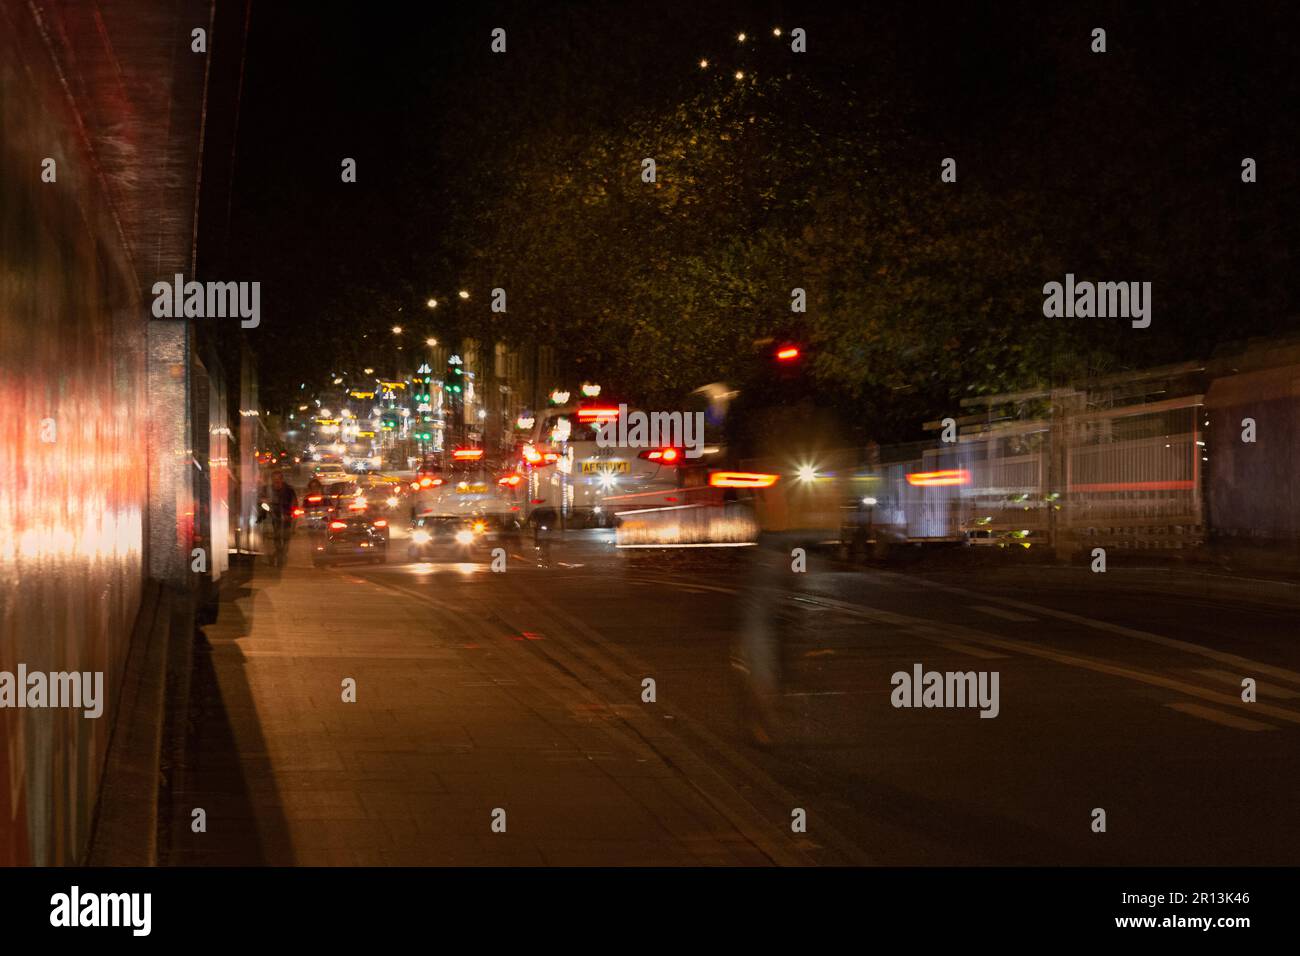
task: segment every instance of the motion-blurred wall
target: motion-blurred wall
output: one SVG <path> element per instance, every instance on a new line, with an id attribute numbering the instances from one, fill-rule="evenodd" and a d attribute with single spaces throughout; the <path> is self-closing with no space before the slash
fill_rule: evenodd
<path id="1" fill-rule="evenodd" d="M 20 662 L 35 671 L 104 671 L 107 694 L 114 695 L 126 656 L 127 638 L 141 595 L 144 521 L 147 507 L 145 368 L 146 330 L 137 282 L 111 212 L 104 204 L 53 63 L 28 22 L 16 22 L 11 5 L 0 23 L 0 298 L 0 670 L 14 672 Z M 61 863 L 72 859 L 86 838 L 111 721 L 86 719 L 73 709 L 0 709 L 0 863 Z M 44 158 L 54 159 L 54 182 L 41 181 Z"/>
<path id="2" fill-rule="evenodd" d="M 226 495 L 228 482 L 200 480 L 213 449 L 226 467 L 226 385 L 201 373 L 191 323 L 152 321 L 150 285 L 177 272 L 193 275 L 199 184 L 216 4 L 199 0 L 111 3 L 100 0 L 0 0 L 0 670 L 104 672 L 103 716 L 88 720 L 79 709 L 0 708 L 0 864 L 66 864 L 81 861 L 86 851 L 137 612 L 149 580 L 193 591 L 189 551 L 196 538 L 224 548 L 228 535 L 195 524 L 208 514 L 226 515 L 225 501 L 196 507 L 195 489 Z M 206 53 L 191 48 L 195 28 L 208 32 Z M 240 31 L 247 8 L 233 10 Z M 241 56 L 242 32 L 231 45 Z"/>

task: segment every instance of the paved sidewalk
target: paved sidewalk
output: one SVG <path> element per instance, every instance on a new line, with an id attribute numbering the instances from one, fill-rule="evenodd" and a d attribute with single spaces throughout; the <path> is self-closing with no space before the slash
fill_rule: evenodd
<path id="1" fill-rule="evenodd" d="M 196 653 L 187 753 L 171 787 L 172 820 L 163 862 L 174 865 L 278 864 L 321 865 L 639 865 L 768 864 L 773 860 L 736 826 L 632 729 L 637 719 L 635 699 L 599 706 L 576 697 L 560 669 L 528 651 L 526 638 L 488 631 L 475 611 L 507 598 L 507 575 L 441 573 L 428 592 L 464 612 L 452 614 L 370 579 L 364 569 L 313 570 L 306 562 L 306 542 L 300 538 L 283 573 L 261 567 L 249 586 L 224 597 L 220 615 Z M 192 808 L 206 810 L 206 833 L 191 832 Z M 343 703 L 341 683 L 356 680 L 356 703 Z M 503 808 L 508 832 L 492 832 L 492 813 Z"/>

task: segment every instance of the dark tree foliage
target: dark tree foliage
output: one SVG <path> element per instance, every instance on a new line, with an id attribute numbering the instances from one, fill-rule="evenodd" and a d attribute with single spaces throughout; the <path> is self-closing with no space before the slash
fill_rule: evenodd
<path id="1" fill-rule="evenodd" d="M 966 396 L 1064 383 L 1081 375 L 1206 356 L 1231 340 L 1288 331 L 1296 313 L 1295 120 L 1281 107 L 1297 93 L 1285 11 L 1245 25 L 1231 6 L 1110 4 L 1086 11 L 1024 3 L 944 8 L 818 8 L 783 24 L 808 29 L 809 54 L 770 34 L 771 13 L 742 5 L 577 3 L 559 7 L 475 6 L 432 21 L 338 23 L 303 41 L 291 77 L 277 71 L 266 54 L 297 38 L 303 24 L 262 12 L 263 56 L 249 64 L 253 134 L 243 217 L 251 276 L 275 279 L 293 321 L 269 325 L 257 344 L 269 387 L 337 365 L 375 362 L 395 321 L 440 335 L 554 344 L 571 382 L 595 377 L 611 396 L 656 406 L 676 405 L 691 388 L 720 379 L 744 390 L 748 401 L 815 399 L 881 440 L 913 435 L 919 421 L 954 412 Z M 1042 285 L 1070 272 L 1082 279 L 1154 283 L 1153 328 L 1133 331 L 1125 321 L 1044 319 Z M 770 348 L 786 338 L 804 347 L 799 381 L 774 388 Z M 358 155 L 362 174 L 356 187 L 338 187 L 335 155 Z M 463 286 L 476 295 L 429 314 L 422 302 Z M 489 55 L 487 37 L 493 25 L 509 29 L 510 53 Z M 1089 51 L 1090 29 L 1108 26 L 1108 53 Z M 1259 161 L 1260 182 L 1240 183 L 1242 157 Z M 507 290 L 508 313 L 490 313 L 488 289 Z M 940 161 L 957 159 L 958 182 L 940 183 Z M 807 312 L 790 312 L 793 288 L 807 290 Z M 642 182 L 643 159 L 655 159 L 657 182 Z"/>

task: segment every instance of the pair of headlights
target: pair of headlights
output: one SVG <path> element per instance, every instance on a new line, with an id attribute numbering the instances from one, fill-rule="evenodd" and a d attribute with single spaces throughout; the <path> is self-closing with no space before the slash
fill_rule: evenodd
<path id="1" fill-rule="evenodd" d="M 463 529 L 457 532 L 455 536 L 456 543 L 463 545 L 467 545 L 472 543 L 476 532 L 480 532 L 484 529 L 476 524 L 475 530 Z M 418 545 L 428 544 L 432 539 L 431 535 L 427 530 L 419 529 L 412 532 L 411 538 L 413 542 Z"/>

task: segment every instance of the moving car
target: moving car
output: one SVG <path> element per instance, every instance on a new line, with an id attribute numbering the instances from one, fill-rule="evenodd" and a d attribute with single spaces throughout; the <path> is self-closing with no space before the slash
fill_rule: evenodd
<path id="1" fill-rule="evenodd" d="M 441 514 L 416 516 L 412 524 L 410 533 L 409 558 L 413 561 L 445 560 L 450 561 L 487 560 L 493 548 L 502 547 L 508 548 L 517 542 L 522 529 L 519 519 L 512 515 L 492 514 L 472 515 Z"/>
<path id="2" fill-rule="evenodd" d="M 333 481 L 346 480 L 349 476 L 343 465 L 339 463 L 323 463 L 316 466 L 313 470 L 313 475 L 323 483 Z"/>
<path id="3" fill-rule="evenodd" d="M 330 505 L 323 490 L 318 492 L 312 491 L 303 495 L 300 506 L 302 511 L 301 520 L 307 529 L 314 531 L 323 529 L 329 519 Z"/>
<path id="4" fill-rule="evenodd" d="M 312 541 L 313 566 L 321 567 L 337 562 L 349 560 L 361 560 L 379 563 L 386 562 L 388 541 L 386 522 L 382 519 L 376 520 L 364 514 L 355 513 L 339 515 L 329 520 L 323 534 L 315 536 Z"/>

